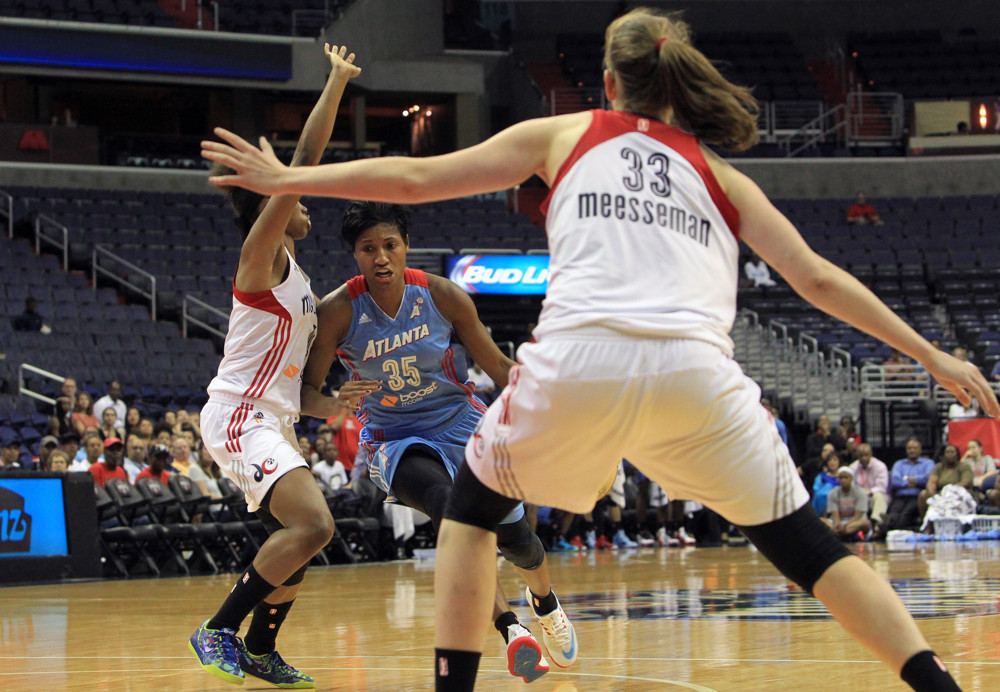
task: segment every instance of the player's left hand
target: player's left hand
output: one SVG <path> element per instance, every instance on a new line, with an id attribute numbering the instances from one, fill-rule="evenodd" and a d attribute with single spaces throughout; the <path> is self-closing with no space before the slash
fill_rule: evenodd
<path id="1" fill-rule="evenodd" d="M 351 53 L 347 54 L 346 46 L 339 46 L 324 43 L 324 52 L 331 64 L 332 71 L 349 79 L 356 77 L 361 73 L 361 68 L 353 64 L 355 59 L 355 53 Z"/>
<path id="2" fill-rule="evenodd" d="M 283 190 L 280 184 L 282 175 L 289 169 L 277 157 L 265 137 L 260 137 L 260 149 L 255 147 L 241 137 L 221 127 L 216 127 L 214 133 L 229 144 L 206 140 L 201 143 L 203 157 L 221 164 L 236 171 L 236 174 L 209 177 L 209 184 L 220 187 L 239 186 L 266 195 L 280 194 Z"/>
<path id="3" fill-rule="evenodd" d="M 381 388 L 381 381 L 358 380 L 349 380 L 342 385 L 335 399 L 339 405 L 352 411 L 360 410 L 359 403 L 362 398 Z"/>

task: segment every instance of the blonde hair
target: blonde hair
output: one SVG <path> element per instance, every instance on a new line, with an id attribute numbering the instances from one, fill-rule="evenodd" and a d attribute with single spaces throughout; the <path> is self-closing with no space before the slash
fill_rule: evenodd
<path id="1" fill-rule="evenodd" d="M 674 123 L 695 135 L 700 141 L 734 151 L 746 150 L 758 142 L 757 120 L 758 105 L 749 88 L 730 83 L 707 58 L 690 44 L 690 27 L 675 14 L 662 13 L 646 8 L 638 8 L 627 13 L 608 25 L 605 38 L 605 66 L 616 76 L 625 111 L 653 117 L 666 107 L 672 108 Z"/>

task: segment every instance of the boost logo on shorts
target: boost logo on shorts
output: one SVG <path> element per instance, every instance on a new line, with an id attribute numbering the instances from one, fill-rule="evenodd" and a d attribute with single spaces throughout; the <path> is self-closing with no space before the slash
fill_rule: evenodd
<path id="1" fill-rule="evenodd" d="M 260 482 L 264 476 L 272 473 L 277 470 L 277 461 L 273 458 L 268 458 L 261 464 L 250 464 L 255 470 L 253 477 L 256 482 Z"/>

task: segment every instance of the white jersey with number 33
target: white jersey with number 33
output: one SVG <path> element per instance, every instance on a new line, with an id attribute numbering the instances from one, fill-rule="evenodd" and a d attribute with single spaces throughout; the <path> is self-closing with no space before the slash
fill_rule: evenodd
<path id="1" fill-rule="evenodd" d="M 738 213 L 719 186 L 694 137 L 673 126 L 626 112 L 595 110 L 592 123 L 561 168 L 546 202 L 548 239 L 551 256 L 549 285 L 535 337 L 542 340 L 545 336 L 596 327 L 610 329 L 632 336 L 693 338 L 710 342 L 732 355 L 733 345 L 728 334 L 735 318 L 738 271 Z"/>

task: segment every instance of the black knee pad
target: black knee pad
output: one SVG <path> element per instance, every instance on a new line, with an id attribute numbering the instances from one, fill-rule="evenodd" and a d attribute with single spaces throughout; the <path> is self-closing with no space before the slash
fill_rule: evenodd
<path id="1" fill-rule="evenodd" d="M 503 557 L 519 568 L 533 570 L 539 567 L 544 559 L 544 548 L 540 540 L 531 530 L 525 518 L 521 517 L 517 522 L 497 525 L 497 545 Z"/>
<path id="2" fill-rule="evenodd" d="M 444 514 L 444 518 L 496 532 L 498 524 L 519 504 L 519 500 L 509 498 L 497 493 L 486 486 L 477 478 L 467 465 L 463 465 L 459 471 Z"/>
<path id="3" fill-rule="evenodd" d="M 287 579 L 283 582 L 283 586 L 293 586 L 302 582 L 304 578 L 304 575 L 309 566 L 309 562 L 307 562 Z"/>
<path id="4" fill-rule="evenodd" d="M 807 503 L 802 508 L 783 518 L 760 525 L 739 527 L 746 537 L 789 579 L 811 594 L 815 584 L 827 569 L 837 561 L 852 554 L 827 526 L 819 518 L 811 504 Z"/>

